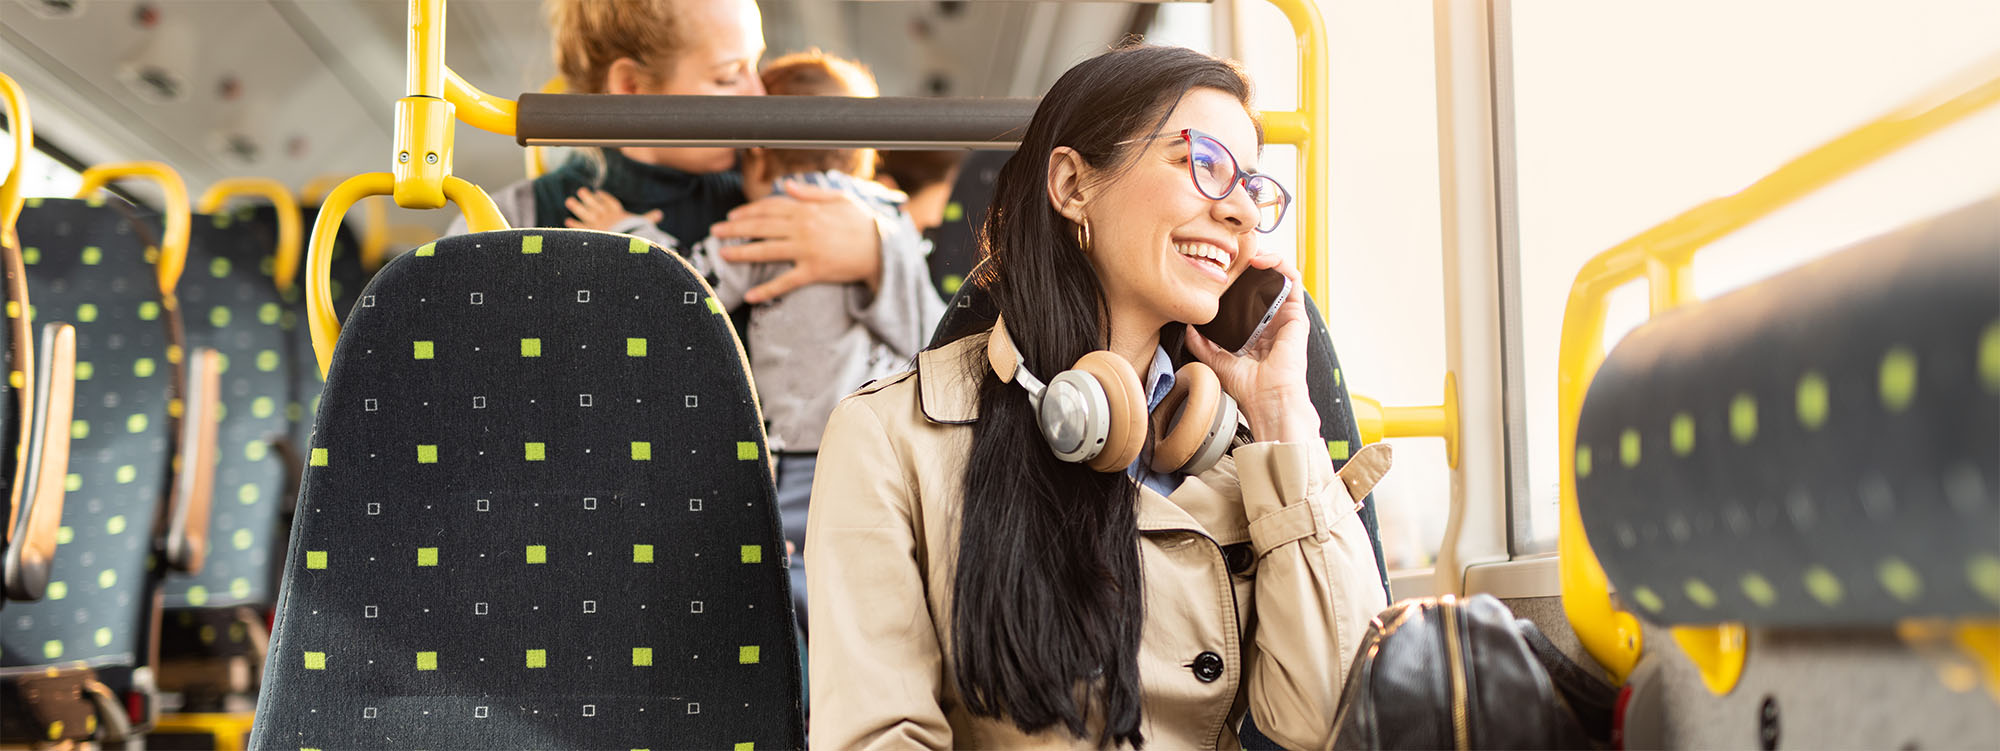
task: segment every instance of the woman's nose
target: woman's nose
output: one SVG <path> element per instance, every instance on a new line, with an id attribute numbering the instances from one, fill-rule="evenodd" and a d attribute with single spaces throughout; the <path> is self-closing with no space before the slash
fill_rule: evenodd
<path id="1" fill-rule="evenodd" d="M 761 82 L 761 77 L 753 73 L 745 77 L 745 82 L 740 88 L 739 95 L 746 95 L 761 96 L 767 93 Z"/>
<path id="2" fill-rule="evenodd" d="M 1212 217 L 1230 226 L 1233 231 L 1239 232 L 1255 227 L 1258 222 L 1258 209 L 1245 188 L 1239 182 L 1229 194 L 1219 201 L 1215 201 L 1212 207 Z"/>

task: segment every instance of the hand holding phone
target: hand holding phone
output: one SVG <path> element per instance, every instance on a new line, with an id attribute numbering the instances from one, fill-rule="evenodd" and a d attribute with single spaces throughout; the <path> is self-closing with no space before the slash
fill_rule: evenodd
<path id="1" fill-rule="evenodd" d="M 1216 317 L 1208 323 L 1196 325 L 1196 331 L 1232 355 L 1243 356 L 1255 344 L 1292 290 L 1292 280 L 1274 268 L 1262 269 L 1253 267 L 1246 270 L 1221 296 Z"/>

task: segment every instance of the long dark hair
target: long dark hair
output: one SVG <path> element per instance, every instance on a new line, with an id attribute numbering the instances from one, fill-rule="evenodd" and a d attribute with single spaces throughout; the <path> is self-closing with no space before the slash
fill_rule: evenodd
<path id="1" fill-rule="evenodd" d="M 1060 724 L 1079 739 L 1087 734 L 1093 703 L 1104 712 L 1099 744 L 1142 745 L 1138 653 L 1144 618 L 1136 513 L 1138 490 L 1122 473 L 1102 473 L 1058 459 L 1047 449 L 1024 392 L 997 380 L 980 350 L 965 366 L 979 374 L 979 413 L 966 470 L 951 618 L 957 688 L 973 714 L 1007 718 L 1024 731 L 1038 732 Z M 1030 371 L 1048 378 L 1109 341 L 1109 321 L 1102 289 L 1069 221 L 1052 207 L 1045 191 L 1051 151 L 1060 145 L 1076 150 L 1093 169 L 1114 175 L 1132 166 L 1145 144 L 1117 144 L 1162 128 L 1180 99 L 1193 88 L 1216 88 L 1249 105 L 1249 82 L 1233 64 L 1181 47 L 1128 46 L 1085 61 L 1065 73 L 1042 100 L 1017 152 L 1000 171 L 981 235 L 985 258 L 974 280 L 1000 312 Z"/>

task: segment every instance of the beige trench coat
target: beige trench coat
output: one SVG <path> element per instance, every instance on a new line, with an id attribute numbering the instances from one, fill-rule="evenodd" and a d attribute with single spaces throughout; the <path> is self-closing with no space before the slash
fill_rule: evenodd
<path id="1" fill-rule="evenodd" d="M 1337 480 L 1324 445 L 1268 442 L 1237 446 L 1215 469 L 1185 480 L 1169 497 L 1140 486 L 1139 514 L 1146 616 L 1139 657 L 1144 735 L 1149 749 L 1240 749 L 1236 731 L 1248 709 L 1264 732 L 1288 748 L 1322 748 L 1330 741 L 1340 688 L 1370 619 L 1386 606 L 1369 540 L 1355 513 L 1356 502 L 1388 467 L 1385 449 L 1357 454 Z M 831 417 L 821 444 L 806 543 L 810 609 L 811 742 L 815 748 L 1095 748 L 1095 734 L 1078 740 L 1059 728 L 1030 736 L 1006 720 L 972 716 L 957 695 L 949 642 L 955 543 L 964 464 L 977 414 L 977 384 L 968 357 L 984 352 L 984 334 L 920 355 L 917 370 L 870 384 L 841 403 Z M 1226 545 L 1234 554 L 1240 573 L 1232 574 Z"/>

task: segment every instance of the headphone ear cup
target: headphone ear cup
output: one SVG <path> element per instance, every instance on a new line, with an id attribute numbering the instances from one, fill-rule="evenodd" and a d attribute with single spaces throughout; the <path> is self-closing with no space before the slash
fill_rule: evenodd
<path id="1" fill-rule="evenodd" d="M 1099 454 L 1088 461 L 1088 466 L 1099 472 L 1113 472 L 1122 470 L 1136 460 L 1144 445 L 1146 434 L 1146 403 L 1140 391 L 1138 375 L 1129 362 L 1113 353 L 1100 350 L 1085 354 L 1071 370 L 1088 373 L 1098 381 L 1106 394 L 1105 413 L 1109 423 L 1109 430 L 1104 448 Z"/>
<path id="2" fill-rule="evenodd" d="M 1176 373 L 1175 386 L 1156 412 L 1153 422 L 1154 450 L 1150 466 L 1155 472 L 1199 474 L 1213 466 L 1225 452 L 1233 436 L 1237 413 L 1235 401 L 1222 390 L 1218 377 L 1205 364 L 1194 362 L 1185 365 Z"/>

